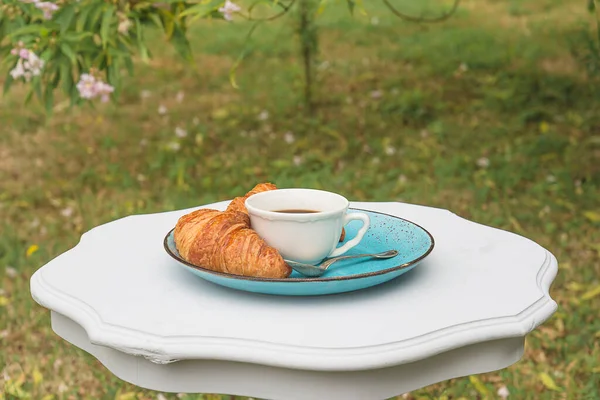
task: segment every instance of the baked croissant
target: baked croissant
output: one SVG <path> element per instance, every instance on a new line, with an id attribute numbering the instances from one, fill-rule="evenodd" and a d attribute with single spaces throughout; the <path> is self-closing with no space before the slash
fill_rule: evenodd
<path id="1" fill-rule="evenodd" d="M 268 278 L 286 278 L 291 274 L 291 269 L 285 262 L 277 250 L 266 243 L 250 226 L 249 216 L 243 212 L 235 211 L 221 211 L 210 209 L 201 209 L 183 216 L 178 220 L 174 233 L 175 244 L 181 256 L 190 263 L 219 272 L 245 276 Z"/>
<path id="2" fill-rule="evenodd" d="M 225 211 L 238 211 L 243 213 L 248 214 L 248 212 L 245 206 L 245 200 L 249 197 L 257 193 L 271 190 L 275 190 L 278 188 L 274 184 L 270 183 L 259 183 L 250 191 L 246 195 L 242 197 L 237 197 L 233 199 Z"/>

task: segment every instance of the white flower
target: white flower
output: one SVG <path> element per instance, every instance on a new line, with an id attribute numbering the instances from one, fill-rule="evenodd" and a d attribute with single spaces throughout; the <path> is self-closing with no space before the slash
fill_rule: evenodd
<path id="1" fill-rule="evenodd" d="M 187 132 L 185 129 L 178 127 L 176 127 L 175 130 L 175 135 L 179 138 L 183 138 L 187 136 Z"/>
<path id="2" fill-rule="evenodd" d="M 150 97 L 151 95 L 151 91 L 149 90 L 143 90 L 141 91 L 140 92 L 140 96 L 142 99 L 146 99 Z"/>
<path id="3" fill-rule="evenodd" d="M 554 175 L 550 174 L 548 176 L 547 174 L 546 181 L 549 183 L 555 183 L 556 181 L 556 177 Z"/>
<path id="4" fill-rule="evenodd" d="M 490 163 L 489 159 L 486 157 L 481 157 L 476 161 L 476 165 L 481 168 L 485 168 L 489 167 Z"/>
<path id="5" fill-rule="evenodd" d="M 141 139 L 139 143 L 140 147 L 144 147 L 147 146 L 148 142 L 148 140 L 144 138 L 142 139 Z"/>
<path id="6" fill-rule="evenodd" d="M 0 332 L 0 338 L 4 339 L 4 338 L 8 337 L 9 333 L 8 329 L 1 331 Z"/>
<path id="7" fill-rule="evenodd" d="M 137 177 L 136 177 L 139 182 L 143 182 L 147 180 L 146 176 L 142 174 L 138 174 Z"/>
<path id="8" fill-rule="evenodd" d="M 55 372 L 57 372 L 63 364 L 63 363 L 62 359 L 57 358 L 54 362 L 53 364 L 53 368 Z"/>
<path id="9" fill-rule="evenodd" d="M 67 218 L 71 216 L 73 213 L 73 209 L 70 207 L 66 207 L 68 208 L 65 208 L 60 212 L 62 216 Z"/>
<path id="10" fill-rule="evenodd" d="M 167 400 L 165 396 L 161 393 L 159 393 L 156 398 L 156 400 Z"/>
<path id="11" fill-rule="evenodd" d="M 126 34 L 129 30 L 132 25 L 133 25 L 130 19 L 123 19 L 119 22 L 117 30 L 121 34 Z"/>
<path id="12" fill-rule="evenodd" d="M 5 269 L 6 275 L 11 278 L 13 278 L 17 276 L 18 274 L 16 269 L 10 266 L 7 266 Z"/>
<path id="13" fill-rule="evenodd" d="M 179 91 L 176 95 L 176 100 L 179 104 L 180 103 L 184 100 L 185 95 L 183 91 Z"/>
<path id="14" fill-rule="evenodd" d="M 158 113 L 161 115 L 163 115 L 167 113 L 167 109 L 166 106 L 165 106 L 161 104 L 160 106 L 159 104 Z"/>
<path id="15" fill-rule="evenodd" d="M 288 131 L 284 135 L 284 139 L 286 143 L 291 144 L 295 141 L 295 137 L 294 137 L 293 133 Z"/>
<path id="16" fill-rule="evenodd" d="M 398 182 L 402 184 L 406 183 L 408 181 L 407 177 L 403 174 L 401 174 L 398 178 Z"/>
<path id="17" fill-rule="evenodd" d="M 293 164 L 296 166 L 300 166 L 303 162 L 303 158 L 300 156 L 297 155 L 293 157 Z"/>
<path id="18" fill-rule="evenodd" d="M 264 121 L 268 119 L 269 117 L 269 112 L 267 110 L 264 110 L 258 115 L 258 119 L 262 121 Z"/>
<path id="19" fill-rule="evenodd" d="M 179 151 L 181 147 L 180 143 L 175 141 L 174 141 L 167 143 L 167 148 L 175 152 Z"/>
<path id="20" fill-rule="evenodd" d="M 370 93 L 372 99 L 378 99 L 382 97 L 383 95 L 383 91 L 379 90 L 375 90 Z"/>
<path id="21" fill-rule="evenodd" d="M 221 12 L 226 20 L 230 21 L 233 19 L 232 14 L 240 11 L 241 9 L 239 6 L 229 0 L 226 0 L 223 6 L 224 7 L 219 8 L 219 12 Z"/>
<path id="22" fill-rule="evenodd" d="M 58 387 L 58 391 L 59 393 L 63 393 L 67 391 L 68 389 L 68 388 L 65 383 L 62 383 L 62 381 Z"/>
<path id="23" fill-rule="evenodd" d="M 319 70 L 325 70 L 329 68 L 330 64 L 330 62 L 326 60 L 322 62 L 318 67 Z"/>
<path id="24" fill-rule="evenodd" d="M 511 394 L 506 386 L 503 386 L 498 389 L 497 393 L 500 398 L 505 399 Z"/>
<path id="25" fill-rule="evenodd" d="M 458 69 L 459 69 L 460 72 L 465 72 L 469 69 L 467 64 L 463 62 L 463 63 L 460 64 Z"/>
<path id="26" fill-rule="evenodd" d="M 197 126 L 200 122 L 199 118 L 198 117 L 194 117 L 192 121 L 193 124 Z"/>
<path id="27" fill-rule="evenodd" d="M 6 295 L 6 291 L 2 288 L 0 288 L 0 296 L 4 296 Z"/>
<path id="28" fill-rule="evenodd" d="M 396 149 L 393 146 L 389 145 L 385 148 L 385 153 L 390 156 L 395 154 L 396 153 Z"/>
<path id="29" fill-rule="evenodd" d="M 15 67 L 11 70 L 10 74 L 15 80 L 23 76 L 24 76 L 25 72 L 22 59 L 21 60 L 20 58 Z"/>
<path id="30" fill-rule="evenodd" d="M 378 157 L 374 157 L 371 161 L 372 161 L 372 163 L 376 165 L 380 163 L 380 159 Z"/>

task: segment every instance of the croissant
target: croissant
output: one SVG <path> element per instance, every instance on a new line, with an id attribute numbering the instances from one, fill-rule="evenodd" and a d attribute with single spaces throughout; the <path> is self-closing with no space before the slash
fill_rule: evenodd
<path id="1" fill-rule="evenodd" d="M 237 197 L 232 200 L 226 210 L 227 211 L 237 211 L 249 214 L 245 206 L 245 200 L 249 197 L 257 193 L 277 189 L 276 185 L 269 183 L 259 183 L 250 191 L 246 195 L 242 197 Z M 343 241 L 345 237 L 345 230 L 343 227 L 339 241 Z"/>
<path id="2" fill-rule="evenodd" d="M 271 183 L 259 183 L 250 191 L 246 195 L 242 197 L 237 197 L 233 199 L 225 211 L 238 211 L 243 213 L 248 214 L 248 212 L 245 206 L 245 200 L 249 197 L 257 193 L 278 189 L 275 185 Z"/>
<path id="3" fill-rule="evenodd" d="M 220 272 L 238 275 L 268 278 L 286 278 L 291 274 L 291 269 L 285 262 L 276 249 L 267 245 L 254 230 L 250 229 L 250 221 L 248 215 L 235 211 L 221 211 L 210 209 L 201 209 L 183 216 L 178 220 L 174 233 L 175 244 L 181 256 L 190 263 Z"/>

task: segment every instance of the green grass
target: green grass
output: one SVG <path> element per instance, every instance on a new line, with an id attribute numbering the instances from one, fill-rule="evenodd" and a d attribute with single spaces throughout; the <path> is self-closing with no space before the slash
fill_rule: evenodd
<path id="1" fill-rule="evenodd" d="M 239 53 L 249 24 L 207 23 L 193 30 L 197 69 L 187 70 L 168 46 L 160 46 L 151 65 L 138 64 L 118 104 L 73 110 L 58 110 L 52 119 L 45 118 L 37 105 L 22 107 L 23 94 L 18 90 L 0 100 L 0 333 L 0 381 L 17 387 L 31 398 L 80 399 L 154 399 L 159 395 L 119 381 L 90 356 L 58 338 L 49 327 L 49 314 L 31 299 L 28 280 L 37 268 L 76 244 L 81 234 L 97 225 L 129 214 L 168 211 L 234 197 L 260 181 L 272 181 L 278 185 L 323 188 L 343 194 L 353 200 L 406 202 L 446 208 L 474 221 L 525 235 L 553 252 L 559 260 L 559 273 L 550 293 L 560 305 L 557 313 L 528 337 L 525 356 L 517 364 L 501 371 L 448 381 L 411 393 L 407 399 L 458 399 L 495 398 L 498 388 L 506 385 L 513 399 L 600 399 L 600 246 L 600 145 L 599 82 L 588 78 L 571 55 L 569 38 L 586 18 L 584 4 L 554 0 L 508 1 L 467 1 L 455 17 L 442 24 L 418 25 L 395 20 L 380 6 L 369 5 L 369 15 L 350 17 L 339 4 L 325 10 L 319 20 L 321 38 L 316 89 L 318 104 L 316 116 L 307 118 L 302 106 L 302 76 L 291 17 L 260 27 L 252 41 L 252 51 L 238 70 L 239 91 L 229 85 L 228 72 Z M 174 134 L 176 125 L 188 130 L 188 136 L 179 140 Z M 187 395 L 183 399 L 220 399 L 218 395 Z M 291 144 L 284 141 L 285 132 L 292 132 L 296 140 Z M 186 94 L 182 103 L 175 100 L 178 90 Z M 168 107 L 166 115 L 158 115 L 159 105 Z M 257 118 L 264 109 L 270 114 L 267 120 Z M 432 0 L 427 9 L 440 9 Z"/>

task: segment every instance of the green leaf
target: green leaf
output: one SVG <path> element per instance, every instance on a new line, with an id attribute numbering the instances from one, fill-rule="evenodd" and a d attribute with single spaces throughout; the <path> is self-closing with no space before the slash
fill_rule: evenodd
<path id="1" fill-rule="evenodd" d="M 557 386 L 553 379 L 550 376 L 550 375 L 545 372 L 542 372 L 538 375 L 543 385 L 550 390 L 557 391 L 561 391 L 561 388 Z"/>
<path id="2" fill-rule="evenodd" d="M 167 39 L 171 40 L 172 35 L 174 34 L 175 24 L 174 18 L 172 14 L 163 10 L 159 10 L 159 12 L 162 16 L 163 23 L 164 27 L 164 31 L 167 37 Z"/>
<path id="3" fill-rule="evenodd" d="M 137 36 L 136 34 L 137 43 L 141 58 L 144 63 L 147 63 L 149 59 L 149 55 L 148 50 L 144 42 L 144 30 L 143 26 L 138 18 L 134 19 L 136 26 L 136 30 Z"/>
<path id="4" fill-rule="evenodd" d="M 100 35 L 102 42 L 102 48 L 106 49 L 109 37 L 109 33 L 111 24 L 113 19 L 115 10 L 114 6 L 110 5 L 104 12 L 102 16 L 102 20 L 101 24 Z"/>
<path id="5" fill-rule="evenodd" d="M 67 4 L 59 9 L 57 14 L 53 20 L 60 26 L 60 30 L 61 34 L 67 31 L 70 26 L 73 19 L 75 15 L 76 9 L 76 4 Z"/>
<path id="6" fill-rule="evenodd" d="M 596 223 L 600 222 L 600 212 L 592 211 L 587 211 L 583 212 L 583 214 L 585 217 L 587 219 L 592 222 Z"/>
<path id="7" fill-rule="evenodd" d="M 89 14 L 96 8 L 100 8 L 101 4 L 94 4 L 93 6 L 85 7 L 81 9 L 80 9 L 77 20 L 76 21 L 75 28 L 76 32 L 80 32 L 83 31 L 86 25 L 88 18 Z"/>
<path id="8" fill-rule="evenodd" d="M 93 36 L 93 33 L 89 32 L 67 32 L 61 36 L 61 41 L 65 42 L 75 43 L 80 42 L 85 39 Z"/>
<path id="9" fill-rule="evenodd" d="M 588 0 L 588 11 L 590 12 L 594 12 L 596 8 L 595 0 Z"/>
<path id="10" fill-rule="evenodd" d="M 161 30 L 164 30 L 164 26 L 159 16 L 155 14 L 150 14 L 149 17 Z"/>
<path id="11" fill-rule="evenodd" d="M 62 89 L 65 94 L 69 94 L 73 86 L 73 78 L 69 62 L 66 58 L 62 58 L 59 66 L 60 76 L 62 84 Z"/>
<path id="12" fill-rule="evenodd" d="M 53 105 L 54 101 L 53 93 L 53 89 L 51 85 L 47 85 L 45 90 L 44 97 L 45 109 L 48 114 L 52 114 Z"/>
<path id="13" fill-rule="evenodd" d="M 354 15 L 355 4 L 355 0 L 345 0 L 347 1 L 347 5 L 349 10 L 352 16 L 353 15 Z"/>
<path id="14" fill-rule="evenodd" d="M 10 88 L 14 82 L 14 80 L 10 74 L 6 77 L 6 79 L 3 86 L 3 93 L 6 94 L 10 89 Z"/>
<path id="15" fill-rule="evenodd" d="M 34 92 L 33 88 L 31 88 L 28 92 L 24 100 L 24 103 L 25 105 L 29 104 L 33 96 Z"/>
<path id="16" fill-rule="evenodd" d="M 125 57 L 124 60 L 125 66 L 130 76 L 133 76 L 134 72 L 134 65 L 132 60 L 131 57 Z"/>
<path id="17" fill-rule="evenodd" d="M 173 45 L 177 51 L 185 60 L 192 61 L 192 54 L 189 42 L 182 29 L 175 23 L 173 26 L 173 34 L 170 40 Z"/>
<path id="18" fill-rule="evenodd" d="M 237 69 L 246 55 L 250 51 L 248 46 L 251 37 L 253 33 L 257 28 L 262 21 L 257 21 L 251 28 L 246 35 L 242 51 L 238 57 L 238 58 L 231 68 L 229 74 L 229 79 L 232 86 L 237 89 L 239 87 L 236 82 L 235 75 Z"/>
<path id="19" fill-rule="evenodd" d="M 60 49 L 63 54 L 69 59 L 72 64 L 76 64 L 77 62 L 77 56 L 76 54 L 70 46 L 66 43 L 61 43 L 60 45 Z"/>
<path id="20" fill-rule="evenodd" d="M 41 79 L 37 78 L 38 79 L 33 79 L 32 84 L 33 82 L 33 88 L 38 100 L 42 101 L 43 97 L 42 94 L 42 90 Z"/>
<path id="21" fill-rule="evenodd" d="M 10 37 L 16 37 L 29 34 L 35 34 L 41 36 L 47 36 L 49 32 L 47 27 L 37 24 L 31 24 L 17 29 L 7 36 Z"/>
<path id="22" fill-rule="evenodd" d="M 179 17 L 192 16 L 196 18 L 205 16 L 209 14 L 214 10 L 219 8 L 222 5 L 223 1 L 217 0 L 212 0 L 205 4 L 198 4 L 188 8 L 186 10 L 179 14 Z"/>
<path id="23" fill-rule="evenodd" d="M 581 296 L 581 300 L 589 300 L 599 295 L 600 295 L 600 285 L 597 286 L 591 289 L 586 292 Z"/>
<path id="24" fill-rule="evenodd" d="M 477 392 L 483 396 L 489 396 L 489 391 L 484 384 L 480 381 L 478 377 L 471 375 L 469 378 L 470 382 L 474 387 L 477 391 Z"/>

